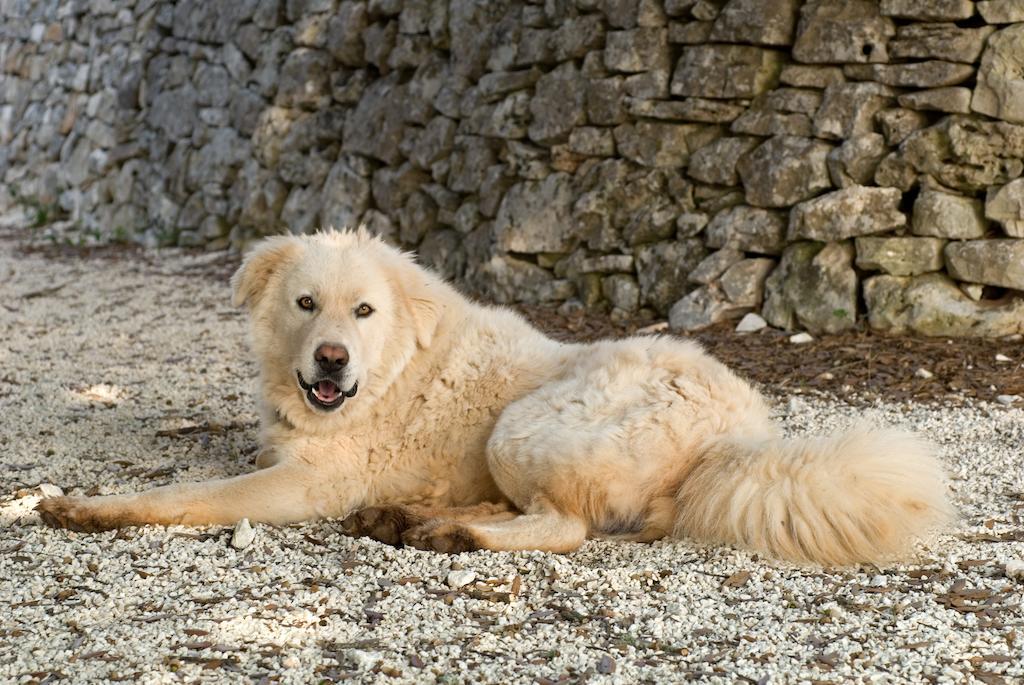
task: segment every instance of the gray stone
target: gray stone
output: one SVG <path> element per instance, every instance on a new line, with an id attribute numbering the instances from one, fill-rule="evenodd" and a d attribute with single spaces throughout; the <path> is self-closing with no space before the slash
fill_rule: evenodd
<path id="1" fill-rule="evenodd" d="M 1015 24 L 1000 30 L 989 37 L 982 58 L 978 74 L 971 106 L 974 111 L 1014 123 L 1024 123 L 1024 24 Z"/>
<path id="2" fill-rule="evenodd" d="M 189 160 L 186 179 L 189 187 L 198 188 L 208 183 L 229 185 L 233 178 L 233 172 L 247 157 L 247 146 L 234 130 L 229 128 L 216 129 L 208 143 L 192 154 Z"/>
<path id="3" fill-rule="evenodd" d="M 281 69 L 276 100 L 277 104 L 288 107 L 316 107 L 324 103 L 330 96 L 330 81 L 329 76 L 331 65 L 330 57 L 324 51 L 301 47 L 289 54 Z"/>
<path id="4" fill-rule="evenodd" d="M 460 236 L 453 230 L 432 230 L 424 238 L 417 248 L 417 256 L 425 265 L 435 270 L 446 280 L 451 280 L 461 277 L 465 271 L 466 261 L 466 253 L 460 249 L 461 245 Z"/>
<path id="5" fill-rule="evenodd" d="M 705 213 L 684 212 L 678 216 L 676 220 L 677 238 L 680 239 L 691 237 L 698 235 L 708 224 L 709 218 Z"/>
<path id="6" fill-rule="evenodd" d="M 1024 240 L 1008 239 L 991 239 L 950 242 L 944 249 L 948 274 L 957 280 L 1020 290 L 1024 290 Z"/>
<path id="7" fill-rule="evenodd" d="M 901 192 L 892 188 L 877 188 L 862 186 L 853 186 L 835 191 L 793 206 L 790 216 L 788 237 L 790 241 L 804 239 L 828 242 L 839 241 L 853 237 L 887 232 L 906 225 L 906 217 L 900 210 Z"/>
<path id="8" fill-rule="evenodd" d="M 833 184 L 840 189 L 855 185 L 867 185 L 872 181 L 879 163 L 888 153 L 883 136 L 877 133 L 868 133 L 849 138 L 841 145 L 831 151 L 827 158 L 827 164 Z"/>
<path id="9" fill-rule="evenodd" d="M 592 51 L 599 50 L 605 42 L 605 28 L 598 14 L 590 14 L 570 18 L 564 21 L 554 32 L 551 43 L 553 47 L 554 59 L 560 62 L 572 59 L 582 58 Z"/>
<path id="10" fill-rule="evenodd" d="M 582 127 L 574 129 L 570 134 L 568 144 L 570 150 L 581 155 L 603 157 L 609 157 L 615 154 L 615 142 L 613 132 L 607 128 L 591 127 Z"/>
<path id="11" fill-rule="evenodd" d="M 1024 0 L 983 0 L 976 3 L 977 9 L 987 24 L 1003 24 L 1024 22 Z"/>
<path id="12" fill-rule="evenodd" d="M 516 184 L 506 194 L 499 208 L 494 227 L 496 246 L 503 251 L 526 253 L 551 252 L 569 252 L 574 248 L 579 238 L 576 225 L 572 218 L 573 197 L 572 180 L 568 174 L 554 173 L 542 181 L 527 181 Z"/>
<path id="13" fill-rule="evenodd" d="M 957 62 L 976 63 L 987 38 L 994 31 L 994 27 L 963 28 L 951 23 L 939 23 L 937 24 L 912 24 L 897 28 L 897 38 L 889 42 L 889 50 L 892 58 L 936 59 Z"/>
<path id="14" fill-rule="evenodd" d="M 482 215 L 489 218 L 496 216 L 500 203 L 506 192 L 513 184 L 513 178 L 508 175 L 506 166 L 502 164 L 496 164 L 485 170 L 479 189 L 479 210 Z"/>
<path id="15" fill-rule="evenodd" d="M 389 244 L 398 246 L 398 228 L 389 216 L 379 211 L 372 209 L 368 209 L 364 214 L 361 224 L 373 235 L 377 236 Z"/>
<path id="16" fill-rule="evenodd" d="M 905 108 L 891 108 L 880 111 L 875 115 L 875 119 L 882 131 L 888 145 L 898 145 L 911 134 L 928 126 L 928 116 L 918 111 Z"/>
<path id="17" fill-rule="evenodd" d="M 573 128 L 586 122 L 585 103 L 585 83 L 573 63 L 567 63 L 546 74 L 537 82 L 535 94 L 530 103 L 530 111 L 533 117 L 528 132 L 530 139 L 538 143 L 547 145 L 564 141 Z"/>
<path id="18" fill-rule="evenodd" d="M 620 155 L 643 166 L 659 168 L 674 168 L 684 166 L 688 161 L 691 149 L 699 147 L 720 135 L 718 128 L 697 124 L 678 124 L 650 121 L 640 121 L 635 124 L 624 124 L 614 129 L 614 139 Z"/>
<path id="19" fill-rule="evenodd" d="M 889 274 L 899 276 L 908 276 L 941 270 L 943 266 L 943 248 L 946 243 L 945 239 L 929 237 L 859 237 L 855 239 L 857 257 L 855 262 L 859 268 L 872 271 L 883 271 Z"/>
<path id="20" fill-rule="evenodd" d="M 326 227 L 343 228 L 356 226 L 369 206 L 371 195 L 371 183 L 354 169 L 348 158 L 344 157 L 334 164 L 329 173 L 323 187 L 322 225 Z"/>
<path id="21" fill-rule="evenodd" d="M 718 139 L 700 148 L 690 156 L 687 173 L 693 178 L 704 183 L 723 185 L 737 185 L 740 180 L 736 167 L 739 159 L 759 145 L 761 141 L 757 138 L 745 136 L 732 136 Z"/>
<path id="22" fill-rule="evenodd" d="M 775 255 L 781 253 L 783 246 L 786 221 L 784 214 L 765 209 L 740 205 L 722 210 L 712 218 L 706 229 L 706 244 L 712 248 L 731 248 L 764 254 Z"/>
<path id="23" fill-rule="evenodd" d="M 837 66 L 788 64 L 783 67 L 779 77 L 780 83 L 795 87 L 824 89 L 829 86 L 846 82 L 841 68 Z"/>
<path id="24" fill-rule="evenodd" d="M 761 314 L 773 326 L 787 330 L 802 328 L 813 334 L 835 333 L 852 328 L 856 325 L 858 280 L 852 265 L 854 248 L 848 243 L 820 243 L 798 242 L 787 247 L 778 266 L 768 278 L 765 284 L 766 297 Z"/>
<path id="25" fill-rule="evenodd" d="M 605 298 L 615 307 L 631 314 L 639 309 L 640 295 L 640 289 L 633 277 L 625 274 L 613 274 L 602 279 L 602 292 Z"/>
<path id="26" fill-rule="evenodd" d="M 746 199 L 749 204 L 760 207 L 785 207 L 814 196 L 831 186 L 826 160 L 832 146 L 824 142 L 808 138 L 789 136 L 777 136 L 768 140 L 740 159 L 737 167 L 744 186 Z"/>
<path id="27" fill-rule="evenodd" d="M 985 200 L 985 217 L 1001 224 L 1006 235 L 1018 238 L 1024 238 L 1024 178 L 1018 178 L 1003 186 L 989 189 Z"/>
<path id="28" fill-rule="evenodd" d="M 886 43 L 896 32 L 893 20 L 880 14 L 878 3 L 872 0 L 811 0 L 803 5 L 792 54 L 795 60 L 806 63 L 858 63 L 887 61 Z"/>
<path id="29" fill-rule="evenodd" d="M 527 135 L 527 127 L 530 120 L 530 96 L 525 90 L 512 94 L 496 103 L 480 105 L 463 119 L 459 127 L 459 133 L 464 134 L 479 135 L 492 138 L 521 139 Z"/>
<path id="30" fill-rule="evenodd" d="M 903 107 L 920 110 L 930 110 L 951 113 L 960 113 L 965 114 L 970 112 L 971 90 L 965 87 L 944 87 L 914 92 L 898 96 L 898 103 Z"/>
<path id="31" fill-rule="evenodd" d="M 371 191 L 376 208 L 388 214 L 393 216 L 403 207 L 410 196 L 424 185 L 429 182 L 429 177 L 421 170 L 408 163 L 395 167 L 381 167 L 374 172 L 372 178 Z"/>
<path id="32" fill-rule="evenodd" d="M 290 192 L 281 212 L 281 220 L 292 234 L 305 234 L 315 232 L 320 226 L 319 217 L 322 199 L 320 189 L 309 187 L 295 187 Z"/>
<path id="33" fill-rule="evenodd" d="M 740 306 L 749 307 L 758 307 L 763 300 L 765 281 L 776 264 L 776 260 L 765 258 L 752 258 L 742 260 L 733 265 L 722 275 L 720 283 L 722 290 L 730 302 Z"/>
<path id="34" fill-rule="evenodd" d="M 717 285 L 712 284 L 700 287 L 692 291 L 673 305 L 668 313 L 669 327 L 676 331 L 691 331 L 701 329 L 721 321 L 738 318 L 748 312 L 750 308 L 736 305 L 728 301 Z"/>
<path id="35" fill-rule="evenodd" d="M 663 28 L 637 28 L 624 31 L 612 31 L 607 34 L 603 55 L 606 68 L 611 71 L 632 73 L 649 71 L 655 69 L 668 67 L 669 55 L 667 39 L 667 30 Z"/>
<path id="36" fill-rule="evenodd" d="M 876 81 L 889 86 L 923 88 L 932 88 L 959 84 L 974 76 L 975 70 L 973 65 L 936 60 L 902 64 L 847 65 L 843 72 L 853 78 Z"/>
<path id="37" fill-rule="evenodd" d="M 585 99 L 587 116 L 590 124 L 603 125 L 616 125 L 622 123 L 626 120 L 626 113 L 623 104 L 623 77 L 612 77 L 610 78 L 591 79 L 586 82 L 585 89 Z"/>
<path id="38" fill-rule="evenodd" d="M 750 98 L 772 88 L 777 84 L 784 57 L 781 52 L 751 46 L 733 45 L 702 45 L 685 49 L 676 67 L 671 84 L 671 94 L 679 96 L 692 96 L 706 98 Z"/>
<path id="39" fill-rule="evenodd" d="M 380 21 L 375 23 L 371 23 L 362 31 L 362 42 L 364 46 L 364 61 L 376 67 L 383 74 L 387 74 L 390 70 L 388 59 L 395 46 L 397 35 L 397 21 L 386 22 Z"/>
<path id="40" fill-rule="evenodd" d="M 915 201 L 912 213 L 912 231 L 915 235 L 961 240 L 984 237 L 987 229 L 980 200 L 934 190 L 922 189 Z"/>
<path id="41" fill-rule="evenodd" d="M 1010 298 L 995 302 L 975 302 L 962 292 L 953 281 L 939 272 L 914 277 L 878 276 L 864 281 L 864 297 L 868 313 L 869 324 L 872 328 L 895 334 L 911 332 L 922 335 L 941 337 L 1000 337 L 1024 332 L 1024 298 Z"/>
<path id="42" fill-rule="evenodd" d="M 713 27 L 713 22 L 709 21 L 699 21 L 677 22 L 674 21 L 669 24 L 668 31 L 668 41 L 671 43 L 687 45 L 695 45 L 707 43 L 710 39 L 711 31 Z"/>
<path id="43" fill-rule="evenodd" d="M 389 164 L 397 164 L 401 159 L 400 145 L 404 132 L 405 88 L 399 84 L 399 75 L 395 73 L 371 83 L 357 106 L 349 115 L 344 140 L 344 147 L 347 151 L 372 157 Z"/>
<path id="44" fill-rule="evenodd" d="M 197 104 L 197 95 L 191 84 L 181 88 L 161 92 L 157 94 L 146 113 L 147 122 L 156 129 L 161 130 L 172 140 L 190 136 L 196 125 L 198 119 Z"/>
<path id="45" fill-rule="evenodd" d="M 470 283 L 479 293 L 495 303 L 508 304 L 515 302 L 535 303 L 542 301 L 544 294 L 549 292 L 554 278 L 550 272 L 532 263 L 505 255 L 494 255 L 468 274 Z"/>
<path id="46" fill-rule="evenodd" d="M 821 106 L 814 117 L 814 133 L 820 137 L 843 139 L 873 132 L 875 114 L 893 103 L 893 91 L 885 86 L 873 83 L 842 83 L 826 87 Z"/>
<path id="47" fill-rule="evenodd" d="M 707 252 L 701 240 L 692 238 L 679 241 L 668 241 L 649 244 L 638 247 L 636 251 L 636 268 L 642 303 L 652 307 L 660 314 L 665 315 L 672 305 L 688 291 L 688 275 L 704 257 Z"/>
<path id="48" fill-rule="evenodd" d="M 433 163 L 448 156 L 453 147 L 457 124 L 452 120 L 443 116 L 437 116 L 431 120 L 419 134 L 409 157 L 412 162 L 424 169 L 429 169 Z"/>
<path id="49" fill-rule="evenodd" d="M 478 191 L 487 171 L 497 161 L 491 143 L 483 138 L 475 136 L 456 136 L 454 147 L 449 158 L 450 166 L 447 184 L 448 188 L 456 192 L 470 193 Z"/>
<path id="50" fill-rule="evenodd" d="M 730 267 L 744 259 L 745 255 L 743 251 L 728 247 L 717 250 L 708 255 L 693 268 L 688 275 L 688 280 L 691 282 L 706 285 L 718 280 Z"/>
<path id="51" fill-rule="evenodd" d="M 971 18 L 974 12 L 974 3 L 970 0 L 881 0 L 880 10 L 883 15 L 912 19 L 920 21 L 953 21 Z"/>
<path id="52" fill-rule="evenodd" d="M 277 169 L 278 175 L 287 183 L 294 185 L 312 185 L 321 186 L 324 182 L 332 165 L 324 155 L 314 151 L 300 151 L 288 150 L 281 155 Z"/>
<path id="53" fill-rule="evenodd" d="M 775 111 L 754 106 L 742 114 L 731 124 L 730 131 L 733 133 L 763 136 L 786 135 L 807 137 L 813 134 L 812 120 L 805 113 L 790 113 Z"/>
<path id="54" fill-rule="evenodd" d="M 729 0 L 715 19 L 709 40 L 717 42 L 786 46 L 792 44 L 799 3 L 798 0 Z"/>
<path id="55" fill-rule="evenodd" d="M 632 273 L 634 269 L 634 257 L 630 255 L 600 255 L 581 259 L 577 269 L 578 273 L 599 273 L 603 274 L 618 273 Z"/>
<path id="56" fill-rule="evenodd" d="M 683 100 L 648 100 L 633 98 L 625 98 L 625 110 L 636 117 L 675 121 L 684 121 L 708 123 L 726 123 L 734 120 L 744 112 L 745 108 L 741 105 L 726 101 L 697 98 L 687 98 Z"/>
<path id="57" fill-rule="evenodd" d="M 643 99 L 652 99 L 669 98 L 670 69 L 666 67 L 626 76 L 623 82 L 623 91 L 632 98 Z"/>
<path id="58" fill-rule="evenodd" d="M 438 225 L 437 219 L 438 211 L 437 203 L 426 193 L 418 190 L 411 193 L 397 210 L 393 210 L 393 214 L 397 216 L 399 227 L 399 238 L 401 243 L 411 247 L 419 244 L 425 237 L 436 229 Z"/>
<path id="59" fill-rule="evenodd" d="M 904 156 L 899 153 L 894 152 L 885 156 L 878 165 L 875 172 L 874 181 L 876 185 L 887 188 L 894 188 L 907 193 L 917 183 L 918 177 L 914 166 L 909 163 Z"/>
<path id="60" fill-rule="evenodd" d="M 910 165 L 919 173 L 929 175 L 945 187 L 973 194 L 990 186 L 1003 184 L 1020 176 L 1024 170 L 1024 127 L 1002 122 L 986 121 L 971 117 L 954 115 L 943 119 L 940 123 L 912 134 L 900 145 L 899 154 L 902 160 Z"/>

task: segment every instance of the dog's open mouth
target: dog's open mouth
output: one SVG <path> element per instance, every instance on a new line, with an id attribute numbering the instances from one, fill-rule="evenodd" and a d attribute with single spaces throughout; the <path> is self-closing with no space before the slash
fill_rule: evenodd
<path id="1" fill-rule="evenodd" d="M 358 382 L 354 383 L 351 389 L 343 391 L 339 385 L 330 379 L 323 379 L 308 383 L 303 379 L 301 372 L 297 372 L 297 376 L 300 387 L 304 390 L 311 404 L 318 408 L 325 410 L 333 410 L 342 405 L 346 399 L 355 396 L 358 390 Z"/>

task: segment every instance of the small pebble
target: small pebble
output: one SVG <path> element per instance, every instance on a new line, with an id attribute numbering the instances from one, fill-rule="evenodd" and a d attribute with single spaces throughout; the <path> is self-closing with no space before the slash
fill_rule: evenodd
<path id="1" fill-rule="evenodd" d="M 447 584 L 450 588 L 457 589 L 465 586 L 473 582 L 477 576 L 475 572 L 471 570 L 452 570 L 447 577 Z"/>
<path id="2" fill-rule="evenodd" d="M 919 368 L 915 373 L 915 377 L 923 379 L 930 379 L 934 377 L 934 373 L 924 368 Z"/>
<path id="3" fill-rule="evenodd" d="M 768 325 L 765 319 L 755 313 L 751 312 L 746 314 L 739 322 L 735 330 L 738 333 L 746 333 L 759 331 Z"/>
<path id="4" fill-rule="evenodd" d="M 43 483 L 38 486 L 37 489 L 43 498 L 57 497 L 65 495 L 64 494 L 63 490 L 58 486 L 48 483 Z"/>
<path id="5" fill-rule="evenodd" d="M 796 397 L 791 397 L 787 403 L 787 413 L 790 415 L 798 414 L 806 411 L 808 405 L 803 399 Z"/>
<path id="6" fill-rule="evenodd" d="M 667 321 L 660 321 L 641 328 L 637 330 L 637 334 L 649 334 L 667 331 L 669 325 Z"/>
<path id="7" fill-rule="evenodd" d="M 995 361 L 1001 363 L 1007 363 L 1012 362 L 1012 359 L 1002 354 L 995 354 Z"/>
<path id="8" fill-rule="evenodd" d="M 1009 578 L 1024 580 L 1024 560 L 1010 560 L 1005 563 L 1005 575 Z"/>
<path id="9" fill-rule="evenodd" d="M 256 534 L 256 529 L 251 526 L 247 518 L 243 518 L 235 526 L 231 541 L 231 546 L 240 550 L 246 548 L 255 540 Z"/>
<path id="10" fill-rule="evenodd" d="M 1007 406 L 1009 406 L 1017 402 L 1021 399 L 1019 395 L 999 395 L 995 398 L 997 403 Z"/>
<path id="11" fill-rule="evenodd" d="M 297 668 L 300 664 L 299 660 L 294 656 L 289 655 L 282 659 L 281 663 L 284 668 L 291 669 Z"/>
<path id="12" fill-rule="evenodd" d="M 805 332 L 801 332 L 793 335 L 789 337 L 789 342 L 793 344 L 804 344 L 812 342 L 814 339 L 809 333 Z"/>

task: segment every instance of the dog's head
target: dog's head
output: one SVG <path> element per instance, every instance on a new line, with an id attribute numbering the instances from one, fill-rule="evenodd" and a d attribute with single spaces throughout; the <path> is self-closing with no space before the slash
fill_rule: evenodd
<path id="1" fill-rule="evenodd" d="M 253 342 L 261 367 L 265 400 L 291 420 L 332 417 L 348 404 L 378 399 L 417 351 L 430 346 L 440 318 L 441 306 L 431 294 L 438 284 L 436 278 L 413 263 L 408 257 L 361 230 L 322 233 L 311 236 L 281 236 L 265 239 L 252 250 L 233 277 L 234 303 L 248 306 L 252 320 Z"/>

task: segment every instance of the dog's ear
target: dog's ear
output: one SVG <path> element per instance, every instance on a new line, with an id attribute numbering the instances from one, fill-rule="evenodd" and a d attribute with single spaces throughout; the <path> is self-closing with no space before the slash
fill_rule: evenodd
<path id="1" fill-rule="evenodd" d="M 247 305 L 251 307 L 258 301 L 272 276 L 297 255 L 300 248 L 298 241 L 292 236 L 275 236 L 261 241 L 245 258 L 231 280 L 233 295 L 232 301 L 235 306 Z"/>
<path id="2" fill-rule="evenodd" d="M 429 296 L 429 284 L 418 293 L 410 294 L 407 300 L 415 331 L 418 345 L 423 349 L 428 348 L 432 342 L 443 312 L 443 305 Z"/>

